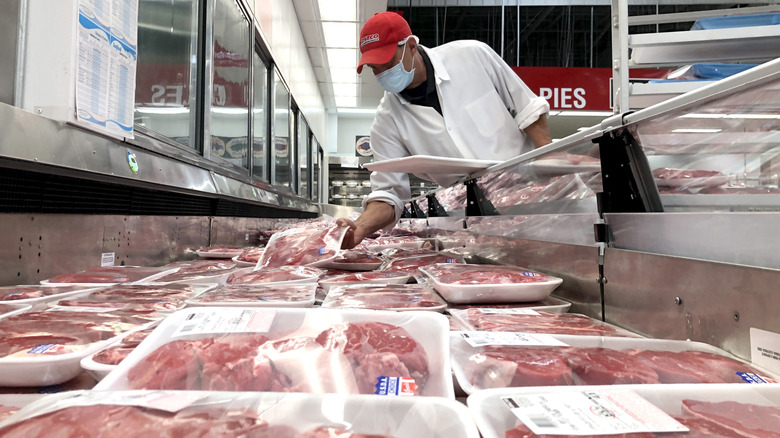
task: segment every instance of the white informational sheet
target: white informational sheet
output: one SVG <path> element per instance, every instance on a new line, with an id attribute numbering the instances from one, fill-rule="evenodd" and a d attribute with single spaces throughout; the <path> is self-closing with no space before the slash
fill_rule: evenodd
<path id="1" fill-rule="evenodd" d="M 137 58 L 137 30 L 138 0 L 79 0 L 78 31 L 77 39 L 78 50 L 76 88 L 76 120 L 83 126 L 120 138 L 133 138 L 133 115 L 135 96 L 135 81 Z"/>

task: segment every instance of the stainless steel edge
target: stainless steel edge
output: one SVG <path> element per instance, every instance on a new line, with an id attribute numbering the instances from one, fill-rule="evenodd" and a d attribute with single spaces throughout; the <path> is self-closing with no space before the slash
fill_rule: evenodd
<path id="1" fill-rule="evenodd" d="M 777 230 L 780 219 L 780 212 L 719 212 L 717 213 L 666 213 L 662 214 L 640 213 L 605 214 L 605 221 L 609 224 L 612 236 L 611 247 L 652 253 L 768 268 L 780 269 L 780 234 Z"/>
<path id="2" fill-rule="evenodd" d="M 780 320 L 777 315 L 775 286 L 780 283 L 780 271 L 684 258 L 608 248 L 605 252 L 605 302 L 608 321 L 642 334 L 663 339 L 687 339 L 704 342 L 724 349 L 744 359 L 750 359 L 750 344 L 749 329 L 753 327 L 777 333 L 780 332 Z"/>
<path id="3" fill-rule="evenodd" d="M 329 204 L 318 204 L 320 213 L 324 215 L 328 215 L 335 218 L 350 217 L 354 215 L 362 212 L 362 208 Z"/>

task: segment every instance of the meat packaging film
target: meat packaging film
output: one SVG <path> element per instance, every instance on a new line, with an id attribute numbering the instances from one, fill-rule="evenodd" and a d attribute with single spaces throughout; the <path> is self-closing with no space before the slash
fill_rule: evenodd
<path id="1" fill-rule="evenodd" d="M 620 415 L 609 409 L 612 400 L 632 400 L 622 405 L 626 411 L 633 413 L 639 424 L 647 427 L 646 431 L 632 433 L 616 431 L 614 427 L 602 422 L 595 432 L 564 433 L 557 432 L 554 436 L 594 436 L 599 435 L 630 438 L 661 437 L 779 437 L 778 426 L 780 422 L 780 385 L 688 384 L 656 385 L 626 385 L 569 387 L 507 388 L 483 390 L 469 396 L 466 401 L 483 438 L 513 438 L 543 436 L 553 436 L 544 432 L 537 434 L 530 429 L 546 431 L 556 428 L 567 428 L 566 419 L 571 420 L 576 413 L 590 419 L 607 418 L 625 428 L 626 422 L 619 422 Z M 668 424 L 670 420 L 687 432 L 657 432 L 659 424 Z M 545 400 L 546 406 L 542 407 L 540 400 Z M 584 401 L 579 408 L 574 403 Z"/>
<path id="2" fill-rule="evenodd" d="M 322 308 L 343 308 L 385 310 L 406 311 L 434 311 L 443 312 L 447 307 L 447 303 L 430 287 L 417 284 L 402 284 L 386 285 L 365 283 L 360 285 L 340 286 L 332 286 L 322 304 Z"/>
<path id="3" fill-rule="evenodd" d="M 102 266 L 98 267 L 93 267 L 80 272 L 57 275 L 46 280 L 41 281 L 42 284 L 70 284 L 93 285 L 101 285 L 123 283 L 134 283 L 155 281 L 155 280 L 168 274 L 174 272 L 175 269 L 167 266 L 156 267 L 134 266 Z"/>
<path id="4" fill-rule="evenodd" d="M 462 403 L 438 397 L 387 397 L 371 395 L 297 394 L 285 393 L 172 391 L 134 391 L 112 392 L 85 391 L 51 395 L 33 402 L 0 423 L 0 435 L 7 437 L 22 437 L 29 438 L 50 436 L 52 430 L 81 437 L 172 436 L 245 436 L 275 438 L 313 438 L 327 436 L 366 438 L 479 438 L 478 433 L 467 408 Z"/>
<path id="5" fill-rule="evenodd" d="M 531 333 L 578 335 L 591 336 L 603 336 L 640 338 L 637 334 L 611 324 L 594 319 L 585 315 L 569 313 L 555 313 L 529 308 L 503 308 L 473 307 L 466 309 L 449 308 L 448 313 L 462 325 L 474 331 L 522 332 Z"/>
<path id="6" fill-rule="evenodd" d="M 16 285 L 0 287 L 0 303 L 4 304 L 25 305 L 31 306 L 31 310 L 42 310 L 46 308 L 46 303 L 60 299 L 69 296 L 81 294 L 88 291 L 93 291 L 106 285 L 94 286 L 90 287 L 81 285 Z"/>
<path id="7" fill-rule="evenodd" d="M 265 250 L 258 261 L 257 268 L 278 267 L 290 265 L 313 266 L 320 266 L 328 263 L 337 258 L 341 251 L 341 244 L 347 231 L 347 227 L 340 227 L 334 224 L 324 228 L 316 228 L 306 227 L 294 228 L 279 232 L 271 236 Z"/>
<path id="8" fill-rule="evenodd" d="M 315 303 L 315 295 L 317 283 L 312 281 L 298 284 L 285 284 L 279 285 L 275 283 L 235 285 L 220 285 L 186 301 L 189 307 L 207 306 L 262 307 L 312 307 Z"/>
<path id="9" fill-rule="evenodd" d="M 410 273 L 398 271 L 387 270 L 385 271 L 359 272 L 322 277 L 319 281 L 320 286 L 324 288 L 327 292 L 331 288 L 335 286 L 344 286 L 349 285 L 370 283 L 375 284 L 405 284 L 412 278 Z"/>
<path id="10" fill-rule="evenodd" d="M 448 323 L 445 316 L 432 312 L 400 312 L 365 310 L 307 309 L 282 308 L 254 309 L 209 307 L 184 309 L 168 317 L 95 388 L 102 390 L 155 389 L 204 390 L 249 390 L 327 393 L 382 393 L 413 394 L 454 398 L 449 353 Z"/>
<path id="11" fill-rule="evenodd" d="M 468 394 L 485 389 L 509 387 L 539 386 L 649 384 L 734 383 L 777 382 L 777 376 L 744 362 L 722 350 L 701 342 L 649 339 L 613 338 L 596 336 L 534 335 L 503 332 L 454 332 L 450 336 L 453 372 L 461 388 Z"/>
<path id="12" fill-rule="evenodd" d="M 544 300 L 564 281 L 557 277 L 517 267 L 446 263 L 423 266 L 419 267 L 419 271 L 426 275 L 436 289 L 448 302 L 458 304 L 470 303 L 474 304 L 483 303 L 531 302 Z"/>

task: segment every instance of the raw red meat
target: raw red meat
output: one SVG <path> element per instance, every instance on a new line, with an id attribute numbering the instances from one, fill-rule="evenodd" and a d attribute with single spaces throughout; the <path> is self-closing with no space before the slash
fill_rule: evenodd
<path id="1" fill-rule="evenodd" d="M 8 406 L 0 404 L 0 421 L 11 415 L 16 412 L 19 408 L 14 406 Z"/>
<path id="2" fill-rule="evenodd" d="M 646 384 L 659 383 L 658 376 L 654 370 L 631 354 L 623 351 L 604 348 L 572 348 L 565 351 L 573 371 L 580 384 L 589 385 L 634 384 Z"/>
<path id="3" fill-rule="evenodd" d="M 364 251 L 346 251 L 337 258 L 331 261 L 330 263 L 335 264 L 372 264 L 381 263 L 382 259 L 372 254 L 368 253 Z"/>
<path id="4" fill-rule="evenodd" d="M 333 225 L 325 229 L 296 228 L 275 234 L 270 240 L 259 262 L 259 266 L 272 268 L 293 265 L 307 265 L 331 259 L 340 251 L 342 239 L 347 229 Z"/>
<path id="5" fill-rule="evenodd" d="M 94 362 L 106 365 L 117 365 L 123 361 L 135 348 L 130 346 L 113 346 L 100 351 L 91 357 Z"/>
<path id="6" fill-rule="evenodd" d="M 401 258 L 405 258 L 414 256 L 429 255 L 436 255 L 440 252 L 431 249 L 425 248 L 413 249 L 393 248 L 382 250 L 382 254 L 386 259 L 391 260 Z"/>
<path id="7" fill-rule="evenodd" d="M 524 348 L 494 346 L 486 347 L 480 352 L 470 357 L 465 371 L 469 378 L 471 384 L 477 389 L 508 387 L 571 385 L 573 381 L 572 371 L 570 367 L 566 356 L 561 349 L 544 347 L 536 348 Z"/>
<path id="8" fill-rule="evenodd" d="M 710 402 L 691 400 L 683 400 L 682 405 L 685 413 L 708 421 L 738 433 L 738 436 L 761 438 L 780 438 L 780 407 L 774 406 L 763 406 L 732 401 L 716 402 Z"/>
<path id="9" fill-rule="evenodd" d="M 175 262 L 165 266 L 169 268 L 178 268 L 178 271 L 164 276 L 155 281 L 160 283 L 188 280 L 186 281 L 203 280 L 207 280 L 220 275 L 226 274 L 238 268 L 238 266 L 233 260 L 215 259 L 207 259 L 203 260 L 199 260 Z"/>
<path id="10" fill-rule="evenodd" d="M 50 283 L 124 283 L 138 281 L 145 279 L 153 275 L 158 274 L 169 268 L 159 268 L 132 266 L 115 266 L 113 267 L 94 267 L 78 273 L 58 275 L 47 280 Z"/>
<path id="11" fill-rule="evenodd" d="M 259 247 L 257 248 L 249 248 L 244 250 L 241 254 L 236 257 L 236 260 L 251 263 L 257 263 L 264 252 L 266 247 Z"/>
<path id="12" fill-rule="evenodd" d="M 451 255 L 439 253 L 436 254 L 417 256 L 402 258 L 396 258 L 384 264 L 380 269 L 383 270 L 393 270 L 413 274 L 417 272 L 419 267 L 423 266 L 427 266 L 439 263 L 463 263 L 462 261 Z"/>
<path id="13" fill-rule="evenodd" d="M 509 266 L 491 265 L 450 264 L 430 266 L 425 268 L 426 272 L 438 281 L 447 284 L 500 284 L 523 283 L 532 283 L 550 281 L 552 277 L 536 272 L 531 272 L 523 268 Z"/>
<path id="14" fill-rule="evenodd" d="M 762 374 L 748 365 L 733 359 L 717 354 L 693 350 L 678 352 L 640 350 L 632 353 L 634 356 L 655 370 L 661 383 L 741 383 L 745 382 L 735 373 L 742 372 Z"/>
<path id="15" fill-rule="evenodd" d="M 657 168 L 651 172 L 655 178 L 664 179 L 677 179 L 700 178 L 723 177 L 723 173 L 717 171 L 713 171 L 690 169 Z"/>
<path id="16" fill-rule="evenodd" d="M 321 426 L 314 429 L 298 435 L 297 438 L 393 438 L 389 435 L 363 434 L 350 432 L 342 427 Z"/>
<path id="17" fill-rule="evenodd" d="M 233 253 L 233 255 L 237 255 L 243 252 L 245 248 L 231 245 L 222 244 L 219 244 L 199 249 L 198 252 L 203 253 L 215 253 L 219 254 L 224 253 Z"/>
<path id="18" fill-rule="evenodd" d="M 350 273 L 326 277 L 321 279 L 319 283 L 327 283 L 331 284 L 344 283 L 370 283 L 378 280 L 381 284 L 381 280 L 392 279 L 403 277 L 409 277 L 408 273 L 397 271 L 370 271 L 372 272 L 354 273 Z"/>
<path id="19" fill-rule="evenodd" d="M 505 432 L 505 438 L 586 438 L 652 438 L 656 436 L 651 433 L 632 433 L 624 434 L 602 435 L 535 435 L 528 427 L 522 424 Z"/>
<path id="20" fill-rule="evenodd" d="M 429 376 L 428 363 L 426 352 L 403 328 L 380 322 L 361 322 L 357 323 L 341 324 L 320 333 L 315 341 L 327 349 L 339 351 L 345 354 L 351 362 L 360 392 L 364 394 L 374 394 L 377 377 L 412 377 L 417 385 L 416 395 L 422 390 Z"/>
<path id="21" fill-rule="evenodd" d="M 310 279 L 314 281 L 324 272 L 317 268 L 297 266 L 284 266 L 277 268 L 264 268 L 254 271 L 239 271 L 228 276 L 226 283 L 232 285 L 240 285 L 261 284 L 292 281 Z"/>
<path id="22" fill-rule="evenodd" d="M 216 302 L 234 303 L 239 302 L 274 301 L 284 301 L 288 302 L 309 301 L 313 298 L 315 284 L 309 285 L 294 285 L 278 286 L 270 285 L 266 286 L 260 285 L 232 285 L 222 286 L 207 292 L 199 296 L 196 301 L 205 303 Z"/>
<path id="23" fill-rule="evenodd" d="M 128 383 L 132 389 L 152 389 L 185 390 L 201 389 L 198 381 L 202 367 L 198 359 L 198 350 L 212 340 L 202 341 L 176 340 L 159 347 L 128 371 Z"/>
<path id="24" fill-rule="evenodd" d="M 439 307 L 443 309 L 446 304 L 434 291 L 426 287 L 415 285 L 368 285 L 362 286 L 337 287 L 331 290 L 322 307 L 347 308 L 360 308 L 380 310 L 415 309 Z"/>
<path id="25" fill-rule="evenodd" d="M 662 437 L 681 438 L 710 438 L 714 437 L 725 438 L 742 438 L 745 436 L 730 429 L 726 428 L 704 418 L 685 416 L 683 417 L 673 417 L 680 423 L 689 428 L 688 432 L 673 433 L 663 434 Z"/>
<path id="26" fill-rule="evenodd" d="M 85 289 L 84 286 L 8 286 L 6 287 L 0 287 L 0 301 L 12 301 L 45 297 L 70 292 L 72 292 Z"/>
<path id="27" fill-rule="evenodd" d="M 130 436 L 172 438 L 226 437 L 241 436 L 257 438 L 295 438 L 297 434 L 289 426 L 271 426 L 264 422 L 256 412 L 233 409 L 211 408 L 188 409 L 175 413 L 134 406 L 112 405 L 89 405 L 69 407 L 34 417 L 0 429 L 0 435 L 6 438 L 41 438 L 55 436 L 59 437 L 100 438 L 122 438 Z"/>
<path id="28" fill-rule="evenodd" d="M 478 331 L 508 331 L 532 333 L 563 334 L 582 335 L 630 337 L 630 334 L 624 334 L 613 327 L 585 316 L 574 314 L 554 314 L 538 310 L 539 315 L 509 314 L 498 314 L 484 313 L 477 308 L 467 309 L 468 322 Z"/>

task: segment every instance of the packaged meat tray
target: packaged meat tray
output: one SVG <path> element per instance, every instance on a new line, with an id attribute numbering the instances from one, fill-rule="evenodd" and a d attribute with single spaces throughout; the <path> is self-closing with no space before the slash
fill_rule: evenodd
<path id="1" fill-rule="evenodd" d="M 524 308 L 538 311 L 542 311 L 550 313 L 567 313 L 572 304 L 570 302 L 553 297 L 548 297 L 543 300 L 535 302 L 502 304 L 452 304 L 448 305 L 448 309 L 467 309 L 471 308 L 486 309 L 520 309 Z"/>
<path id="2" fill-rule="evenodd" d="M 132 283 L 154 281 L 174 271 L 169 267 L 113 266 L 106 267 L 93 267 L 81 272 L 69 274 L 63 274 L 41 281 L 42 284 L 74 284 L 97 285 Z"/>
<path id="3" fill-rule="evenodd" d="M 368 271 L 377 269 L 386 261 L 382 258 L 365 251 L 360 251 L 348 250 L 329 262 L 321 266 L 327 268 L 338 269 L 352 271 Z"/>
<path id="4" fill-rule="evenodd" d="M 88 291 L 92 291 L 105 286 L 91 287 L 87 287 L 80 285 L 18 285 L 10 286 L 0 287 L 0 303 L 19 305 L 28 305 L 32 306 L 32 310 L 45 310 L 47 302 L 73 295 L 81 294 Z"/>
<path id="5" fill-rule="evenodd" d="M 239 269 L 225 277 L 220 283 L 230 285 L 258 285 L 262 284 L 269 285 L 286 285 L 312 283 L 316 283 L 321 275 L 326 271 L 314 267 L 294 266 L 284 266 L 277 268 L 243 268 Z"/>
<path id="6" fill-rule="evenodd" d="M 780 422 L 780 385 L 741 385 L 725 384 L 691 385 L 681 384 L 663 385 L 624 385 L 602 386 L 505 388 L 479 391 L 469 396 L 466 401 L 483 438 L 530 438 L 540 436 L 550 437 L 557 428 L 556 437 L 608 436 L 626 438 L 679 438 L 712 437 L 736 438 L 743 437 L 780 437 L 777 426 Z M 600 424 L 596 432 L 579 422 L 570 423 L 568 427 L 560 421 L 562 417 L 571 420 L 584 409 L 592 414 L 583 414 L 595 424 Z M 670 420 L 679 428 L 688 429 L 682 432 L 659 432 L 660 426 L 670 426 Z M 602 422 L 592 415 L 609 412 L 608 421 Z M 548 401 L 547 408 L 541 408 L 538 402 L 542 397 Z M 622 412 L 633 412 L 635 421 L 625 418 Z M 613 406 L 615 401 L 620 401 L 622 405 L 619 413 Z M 579 426 L 579 434 L 568 431 L 574 425 Z M 623 430 L 617 431 L 610 424 L 619 424 Z M 645 432 L 627 432 L 644 428 Z M 533 433 L 532 428 L 538 430 L 540 434 Z"/>
<path id="7" fill-rule="evenodd" d="M 648 339 L 613 338 L 592 336 L 538 335 L 504 332 L 455 332 L 450 335 L 453 372 L 461 388 L 468 394 L 484 389 L 529 386 L 644 384 L 725 383 L 749 383 L 776 380 L 770 373 L 752 366 L 720 349 L 700 342 Z"/>
<path id="8" fill-rule="evenodd" d="M 114 370 L 119 363 L 123 360 L 154 330 L 154 326 L 140 330 L 135 330 L 119 336 L 113 341 L 94 353 L 83 358 L 80 362 L 81 367 L 97 381 L 101 380 L 109 373 Z"/>
<path id="9" fill-rule="evenodd" d="M 417 274 L 420 267 L 438 264 L 463 264 L 462 258 L 454 255 L 443 253 L 434 253 L 436 254 L 409 256 L 411 257 L 400 257 L 389 260 L 380 267 L 380 270 L 388 270 L 405 272 L 411 275 Z"/>
<path id="10" fill-rule="evenodd" d="M 30 305 L 8 304 L 4 303 L 0 303 L 0 320 L 9 317 L 32 310 L 32 306 Z"/>
<path id="11" fill-rule="evenodd" d="M 567 313 L 559 314 L 529 309 L 471 308 L 469 309 L 449 309 L 448 312 L 456 319 L 471 330 L 478 331 L 497 331 L 594 336 L 627 337 L 641 337 L 636 334 L 624 329 L 589 317 L 584 315 Z"/>
<path id="12" fill-rule="evenodd" d="M 713 171 L 690 169 L 658 168 L 652 171 L 653 175 L 658 186 L 694 188 L 708 188 L 717 187 L 726 184 L 731 180 L 730 176 L 717 171 Z"/>
<path id="13" fill-rule="evenodd" d="M 265 247 L 254 247 L 245 249 L 242 253 L 238 255 L 233 257 L 232 260 L 239 266 L 250 266 L 254 267 L 262 256 L 265 250 Z"/>
<path id="14" fill-rule="evenodd" d="M 397 271 L 373 271 L 375 272 L 353 273 L 330 276 L 319 280 L 320 285 L 326 292 L 335 286 L 344 286 L 369 283 L 376 284 L 406 284 L 412 276 L 408 273 Z"/>
<path id="15" fill-rule="evenodd" d="M 418 249 L 423 247 L 427 240 L 414 236 L 381 236 L 366 242 L 366 248 L 373 252 L 378 252 L 390 249 Z"/>
<path id="16" fill-rule="evenodd" d="M 448 302 L 461 304 L 466 303 L 499 303 L 539 301 L 546 298 L 562 283 L 562 279 L 549 275 L 511 266 L 458 264 L 447 263 L 419 267 L 420 272 L 426 275 L 436 289 Z"/>
<path id="17" fill-rule="evenodd" d="M 215 284 L 199 285 L 174 284 L 166 285 L 121 285 L 111 286 L 94 291 L 53 301 L 48 303 L 48 307 L 104 307 L 112 309 L 123 309 L 169 313 L 184 308 L 186 304 L 186 300 L 204 292 L 216 286 Z"/>
<path id="18" fill-rule="evenodd" d="M 27 405 L 13 417 L 0 424 L 0 433 L 5 437 L 48 437 L 54 429 L 66 436 L 95 437 L 161 436 L 285 438 L 480 438 L 466 405 L 454 401 L 436 397 L 413 398 L 364 395 L 337 395 L 243 392 L 153 391 L 102 392 L 84 391 L 52 395 Z"/>
<path id="19" fill-rule="evenodd" d="M 254 309 L 214 307 L 210 308 L 189 308 L 175 313 L 167 318 L 112 372 L 97 385 L 98 390 L 150 389 L 262 391 L 331 393 L 393 394 L 453 397 L 446 316 L 432 312 L 399 312 L 364 310 L 267 308 Z"/>
<path id="20" fill-rule="evenodd" d="M 204 258 L 230 259 L 243 253 L 246 248 L 229 245 L 214 245 L 212 246 L 206 247 L 195 251 L 198 256 Z"/>
<path id="21" fill-rule="evenodd" d="M 437 293 L 427 286 L 417 285 L 392 285 L 364 284 L 363 285 L 335 286 L 330 289 L 322 305 L 325 308 L 344 308 L 404 311 L 416 311 L 423 310 L 443 312 L 446 308 L 447 304 Z"/>
<path id="22" fill-rule="evenodd" d="M 309 228 L 305 227 L 288 229 L 274 234 L 270 239 L 263 254 L 257 264 L 257 268 L 273 268 L 298 265 L 303 266 L 323 266 L 337 258 L 341 251 L 341 243 L 347 230 L 347 227 L 340 227 L 334 224 L 326 228 Z"/>
<path id="23" fill-rule="evenodd" d="M 226 276 L 239 268 L 238 264 L 232 260 L 222 259 L 202 259 L 204 260 L 181 261 L 171 263 L 165 266 L 170 268 L 175 269 L 161 277 L 156 279 L 154 283 L 185 283 L 189 284 L 210 283 L 217 283 Z"/>
<path id="24" fill-rule="evenodd" d="M 44 386 L 62 383 L 76 377 L 81 371 L 80 360 L 114 341 L 115 337 L 127 331 L 142 327 L 155 321 L 160 316 L 156 314 L 138 315 L 118 310 L 88 309 L 73 308 L 60 311 L 52 311 L 26 313 L 0 320 L 0 386 L 18 387 L 25 386 Z"/>
<path id="25" fill-rule="evenodd" d="M 271 284 L 249 285 L 223 285 L 202 294 L 194 298 L 187 300 L 187 305 L 191 307 L 206 306 L 267 307 L 312 307 L 315 302 L 315 293 L 317 286 L 316 281 L 303 284 L 293 285 L 275 285 Z"/>

